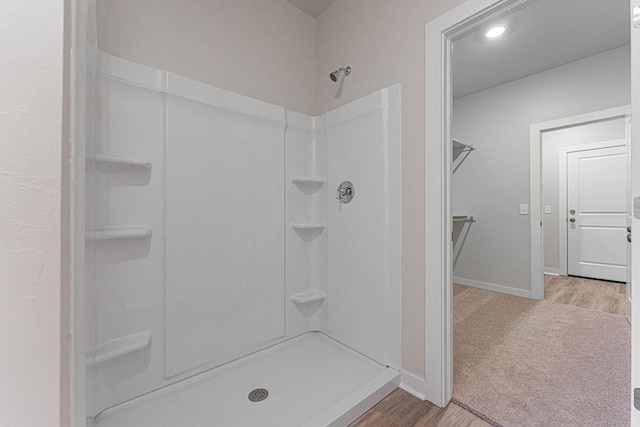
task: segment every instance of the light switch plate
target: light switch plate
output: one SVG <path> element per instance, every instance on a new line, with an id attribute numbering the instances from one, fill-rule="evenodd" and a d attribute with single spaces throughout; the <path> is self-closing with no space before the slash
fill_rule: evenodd
<path id="1" fill-rule="evenodd" d="M 634 200 L 634 216 L 636 219 L 640 219 L 640 197 L 635 197 Z"/>
<path id="2" fill-rule="evenodd" d="M 547 214 L 551 214 L 552 212 L 552 207 L 550 206 L 545 206 L 544 209 L 544 213 Z"/>
<path id="3" fill-rule="evenodd" d="M 529 213 L 529 205 L 527 204 L 521 204 L 520 207 L 520 215 L 528 215 Z"/>

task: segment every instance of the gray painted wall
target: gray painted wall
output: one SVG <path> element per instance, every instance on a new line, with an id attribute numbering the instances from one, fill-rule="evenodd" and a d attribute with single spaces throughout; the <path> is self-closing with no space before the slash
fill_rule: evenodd
<path id="1" fill-rule="evenodd" d="M 477 148 L 453 176 L 453 208 L 455 213 L 472 213 L 478 216 L 478 222 L 471 227 L 454 270 L 454 277 L 511 288 L 526 294 L 531 289 L 530 274 L 530 217 L 519 215 L 519 204 L 529 203 L 530 125 L 547 121 L 629 104 L 630 77 L 629 46 L 610 51 L 455 100 L 454 105 L 453 136 L 465 142 L 474 144 Z"/>

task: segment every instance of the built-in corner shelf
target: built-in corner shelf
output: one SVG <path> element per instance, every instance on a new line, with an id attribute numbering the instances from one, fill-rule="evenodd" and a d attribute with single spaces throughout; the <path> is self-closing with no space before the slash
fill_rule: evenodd
<path id="1" fill-rule="evenodd" d="M 310 242 L 316 239 L 322 232 L 325 229 L 326 225 L 324 222 L 297 221 L 291 223 L 291 227 L 298 235 L 303 241 Z"/>
<path id="2" fill-rule="evenodd" d="M 151 331 L 144 331 L 138 333 L 110 340 L 100 345 L 93 350 L 86 353 L 86 365 L 91 366 L 98 365 L 123 356 L 140 351 L 150 346 L 152 335 Z"/>
<path id="3" fill-rule="evenodd" d="M 93 163 L 101 169 L 107 171 L 130 170 L 134 169 L 145 170 L 150 170 L 152 167 L 152 163 L 148 161 L 128 159 L 102 154 L 95 154 L 87 156 L 88 163 Z"/>
<path id="4" fill-rule="evenodd" d="M 143 239 L 151 237 L 152 233 L 152 229 L 148 227 L 108 227 L 96 229 L 86 231 L 86 240 L 101 241 L 135 239 Z"/>
<path id="5" fill-rule="evenodd" d="M 326 182 L 326 178 L 322 177 L 300 176 L 291 177 L 291 182 L 300 190 L 306 194 L 310 194 L 318 191 Z"/>
<path id="6" fill-rule="evenodd" d="M 323 222 L 317 222 L 301 221 L 296 222 L 291 222 L 291 228 L 297 231 L 322 231 L 327 225 Z"/>
<path id="7" fill-rule="evenodd" d="M 318 301 L 322 301 L 326 298 L 326 294 L 324 292 L 317 290 L 310 290 L 308 291 L 302 292 L 295 294 L 291 296 L 291 301 L 297 304 L 306 304 Z"/>

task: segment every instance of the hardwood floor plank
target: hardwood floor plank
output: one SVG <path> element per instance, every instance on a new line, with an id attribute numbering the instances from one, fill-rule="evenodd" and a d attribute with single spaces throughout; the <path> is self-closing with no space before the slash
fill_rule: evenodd
<path id="1" fill-rule="evenodd" d="M 545 278 L 545 300 L 547 301 L 575 306 L 588 309 L 595 310 L 618 315 L 625 315 L 626 301 L 626 285 L 613 282 L 609 282 L 584 278 L 564 276 L 551 276 L 547 275 Z"/>
<path id="2" fill-rule="evenodd" d="M 451 426 L 470 427 L 483 427 L 490 426 L 486 422 L 460 407 L 454 404 L 450 404 L 445 408 L 440 408 L 428 402 L 425 402 L 398 388 L 387 397 L 353 423 L 350 427 L 447 427 Z"/>
<path id="3" fill-rule="evenodd" d="M 439 426 L 443 427 L 447 426 L 466 427 L 491 427 L 488 423 L 455 404 L 451 403 L 445 409 L 442 415 L 434 426 Z"/>

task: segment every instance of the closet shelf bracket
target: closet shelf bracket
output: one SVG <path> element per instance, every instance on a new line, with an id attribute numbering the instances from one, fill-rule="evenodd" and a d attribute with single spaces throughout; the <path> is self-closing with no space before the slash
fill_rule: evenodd
<path id="1" fill-rule="evenodd" d="M 452 163 L 454 166 L 452 170 L 454 173 L 457 169 L 470 153 L 477 149 L 472 145 L 463 143 L 456 139 L 452 139 Z M 461 156 L 465 153 L 466 153 L 462 158 Z"/>
<path id="2" fill-rule="evenodd" d="M 453 218 L 453 222 L 464 223 L 473 223 L 477 222 L 477 217 L 474 215 L 454 215 Z"/>

